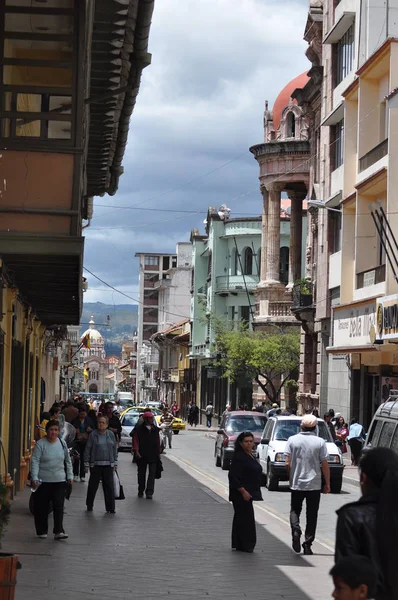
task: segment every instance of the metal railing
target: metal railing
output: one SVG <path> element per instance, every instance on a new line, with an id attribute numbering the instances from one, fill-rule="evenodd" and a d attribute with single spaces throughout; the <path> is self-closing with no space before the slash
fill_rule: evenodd
<path id="1" fill-rule="evenodd" d="M 387 138 L 372 149 L 362 157 L 359 160 L 359 171 L 360 173 L 368 168 L 374 164 L 379 160 L 388 154 L 388 138 Z"/>
<path id="2" fill-rule="evenodd" d="M 368 286 L 373 285 L 384 282 L 386 279 L 386 265 L 384 264 L 372 269 L 356 274 L 356 288 L 361 289 Z"/>
<path id="3" fill-rule="evenodd" d="M 259 275 L 236 275 L 234 276 L 220 276 L 216 277 L 216 292 L 241 291 L 252 290 L 256 289 L 259 283 Z"/>

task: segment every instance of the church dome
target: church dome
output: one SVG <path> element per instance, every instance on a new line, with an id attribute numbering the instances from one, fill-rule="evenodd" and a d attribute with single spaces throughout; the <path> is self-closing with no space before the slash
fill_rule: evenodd
<path id="1" fill-rule="evenodd" d="M 90 342 L 93 343 L 101 343 L 103 340 L 102 336 L 99 331 L 95 328 L 95 322 L 93 318 L 92 316 L 89 322 L 90 327 L 82 334 L 81 339 L 82 340 L 88 333 L 90 336 Z"/>
<path id="2" fill-rule="evenodd" d="M 288 106 L 291 101 L 291 96 L 295 89 L 302 88 L 306 85 L 310 78 L 308 77 L 307 72 L 305 72 L 295 78 L 286 85 L 279 94 L 276 99 L 273 108 L 273 116 L 274 128 L 276 132 L 280 124 L 282 113 L 284 109 Z M 297 104 L 297 100 L 293 100 L 293 104 Z"/>

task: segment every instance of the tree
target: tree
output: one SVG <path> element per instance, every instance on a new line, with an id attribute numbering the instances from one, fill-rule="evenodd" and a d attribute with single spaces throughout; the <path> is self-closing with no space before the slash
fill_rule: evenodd
<path id="1" fill-rule="evenodd" d="M 256 381 L 271 402 L 276 402 L 279 398 L 281 390 L 286 381 L 292 378 L 292 375 L 299 365 L 300 351 L 300 337 L 299 332 L 274 333 L 270 334 L 260 331 L 250 331 L 247 326 L 242 326 L 237 330 L 230 330 L 219 325 L 217 326 L 216 347 L 219 356 L 218 365 L 223 367 L 223 377 L 229 377 L 231 381 L 236 381 L 239 377 L 246 376 Z"/>

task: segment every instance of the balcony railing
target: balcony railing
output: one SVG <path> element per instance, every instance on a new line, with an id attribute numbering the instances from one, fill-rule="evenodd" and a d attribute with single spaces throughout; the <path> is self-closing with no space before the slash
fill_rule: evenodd
<path id="1" fill-rule="evenodd" d="M 386 264 L 378 266 L 374 269 L 369 270 L 356 274 L 356 288 L 359 289 L 380 283 L 384 282 L 386 279 Z"/>
<path id="2" fill-rule="evenodd" d="M 255 290 L 259 283 L 259 279 L 258 275 L 235 275 L 233 276 L 218 276 L 216 279 L 216 292 L 220 293 L 225 292 L 237 292 L 241 291 L 245 292 L 247 287 L 248 290 Z"/>
<path id="3" fill-rule="evenodd" d="M 269 316 L 272 317 L 287 317 L 287 316 L 291 317 L 291 311 L 292 303 L 289 301 L 276 301 L 272 302 L 269 302 Z"/>
<path id="4" fill-rule="evenodd" d="M 359 159 L 359 171 L 360 173 L 368 168 L 374 164 L 382 158 L 387 155 L 388 151 L 388 138 L 373 148 L 367 153 Z"/>
<path id="5" fill-rule="evenodd" d="M 296 283 L 293 287 L 293 294 L 292 311 L 299 311 L 303 309 L 310 308 L 313 306 L 313 287 L 312 283 L 308 282 L 303 285 L 302 283 Z"/>

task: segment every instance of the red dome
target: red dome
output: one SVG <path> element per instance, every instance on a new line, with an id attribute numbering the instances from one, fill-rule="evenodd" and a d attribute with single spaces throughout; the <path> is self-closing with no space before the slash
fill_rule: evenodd
<path id="1" fill-rule="evenodd" d="M 289 104 L 291 96 L 295 89 L 299 88 L 303 88 L 310 79 L 307 74 L 307 72 L 305 72 L 295 78 L 287 84 L 279 94 L 276 99 L 273 108 L 273 118 L 275 131 L 277 130 L 280 124 L 282 112 L 287 105 Z M 297 104 L 296 99 L 292 103 Z"/>

